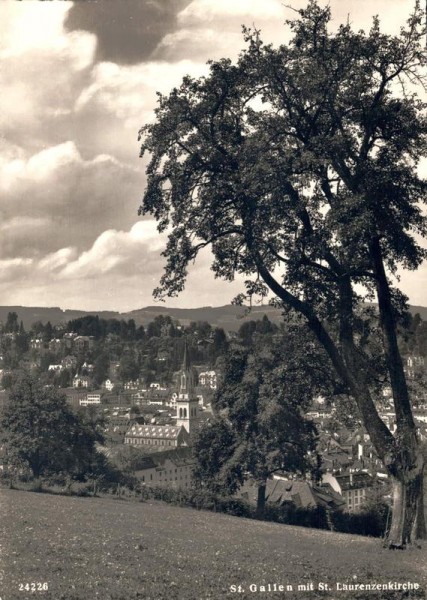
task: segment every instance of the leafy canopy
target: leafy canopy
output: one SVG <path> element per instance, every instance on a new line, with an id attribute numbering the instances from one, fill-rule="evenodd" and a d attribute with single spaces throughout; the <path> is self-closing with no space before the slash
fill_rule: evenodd
<path id="1" fill-rule="evenodd" d="M 172 228 L 164 255 L 168 261 L 156 296 L 175 295 L 183 289 L 188 265 L 203 247 L 210 245 L 214 256 L 212 268 L 217 276 L 230 280 L 237 274 L 247 275 L 247 294 L 266 293 L 265 284 L 282 299 L 308 316 L 309 309 L 299 301 L 304 298 L 321 317 L 335 317 L 339 309 L 339 284 L 344 274 L 372 293 L 374 286 L 372 241 L 380 240 L 384 263 L 392 273 L 401 265 L 414 270 L 425 256 L 414 235 L 426 235 L 426 223 L 420 208 L 425 199 L 426 183 L 417 175 L 416 166 L 426 151 L 426 105 L 415 96 L 415 85 L 426 83 L 422 76 L 426 63 L 422 22 L 423 14 L 418 4 L 399 36 L 382 35 L 377 18 L 368 33 L 353 31 L 350 25 L 341 25 L 336 33 L 329 32 L 330 10 L 311 1 L 296 20 L 287 22 L 294 36 L 288 44 L 275 48 L 262 42 L 258 31 L 243 30 L 247 46 L 235 64 L 226 59 L 210 63 L 210 75 L 197 79 L 188 77 L 167 96 L 160 95 L 155 122 L 141 128 L 142 155 L 148 152 L 151 157 L 147 170 L 148 180 L 140 212 L 155 215 L 161 231 Z"/>
<path id="2" fill-rule="evenodd" d="M 269 335 L 258 336 L 256 346 L 250 347 L 235 345 L 230 348 L 223 361 L 223 379 L 214 399 L 213 406 L 216 418 L 203 428 L 195 444 L 195 454 L 197 458 L 196 477 L 212 490 L 220 493 L 226 491 L 233 493 L 249 476 L 263 484 L 273 472 L 281 470 L 290 473 L 314 473 L 317 467 L 316 448 L 317 433 L 314 425 L 304 417 L 304 411 L 308 408 L 324 374 L 321 364 L 321 354 L 306 336 L 304 348 L 306 356 L 304 361 L 300 340 L 296 343 L 295 336 L 276 335 L 273 341 Z M 306 366 L 310 360 L 310 370 Z"/>
<path id="3" fill-rule="evenodd" d="M 95 425 L 85 421 L 82 417 L 73 413 L 68 407 L 64 396 L 52 387 L 43 387 L 29 375 L 23 373 L 15 383 L 10 392 L 9 399 L 0 417 L 0 427 L 6 450 L 9 464 L 17 467 L 30 469 L 34 477 L 59 473 L 64 473 L 78 477 L 93 470 L 95 463 L 99 463 L 94 443 L 103 440 Z"/>

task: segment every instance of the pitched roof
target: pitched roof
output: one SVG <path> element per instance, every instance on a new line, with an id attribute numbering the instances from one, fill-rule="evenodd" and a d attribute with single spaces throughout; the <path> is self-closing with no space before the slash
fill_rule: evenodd
<path id="1" fill-rule="evenodd" d="M 161 452 L 157 452 L 146 456 L 142 456 L 138 462 L 137 471 L 140 471 L 154 468 L 160 471 L 164 466 L 165 462 L 168 460 L 173 463 L 177 467 L 186 466 L 194 464 L 195 460 L 191 448 L 187 447 L 172 449 Z"/>
<path id="2" fill-rule="evenodd" d="M 317 486 L 307 481 L 300 481 L 277 479 L 267 480 L 266 497 L 266 501 L 270 503 L 281 504 L 288 502 L 293 504 L 298 508 L 314 508 L 318 506 L 322 506 L 333 509 L 341 508 L 345 503 L 341 496 L 334 491 L 330 486 Z M 246 497 L 249 501 L 256 502 L 257 488 L 253 481 L 248 481 L 239 489 L 239 495 Z"/>
<path id="3" fill-rule="evenodd" d="M 266 497 L 267 501 L 277 503 L 290 502 L 294 503 L 297 507 L 311 508 L 317 505 L 316 500 L 308 483 L 307 482 L 288 480 L 268 480 L 267 483 Z"/>
<path id="4" fill-rule="evenodd" d="M 145 425 L 136 423 L 127 431 L 126 436 L 147 439 L 157 438 L 160 439 L 177 439 L 179 435 L 184 428 L 181 426 L 175 426 L 167 425 L 163 426 L 155 425 Z"/>

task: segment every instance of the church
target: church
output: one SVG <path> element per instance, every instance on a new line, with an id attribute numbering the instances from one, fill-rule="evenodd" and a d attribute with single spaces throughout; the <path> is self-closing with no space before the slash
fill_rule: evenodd
<path id="1" fill-rule="evenodd" d="M 159 451 L 191 445 L 191 437 L 197 429 L 199 425 L 199 402 L 195 392 L 195 385 L 194 376 L 192 371 L 186 343 L 185 345 L 182 367 L 179 373 L 179 391 L 176 403 L 176 425 L 146 425 L 134 424 L 125 435 L 124 443 L 152 450 Z"/>

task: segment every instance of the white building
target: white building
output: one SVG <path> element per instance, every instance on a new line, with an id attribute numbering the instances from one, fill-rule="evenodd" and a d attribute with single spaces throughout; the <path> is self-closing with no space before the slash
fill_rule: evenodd
<path id="1" fill-rule="evenodd" d="M 150 487 L 160 487 L 178 489 L 186 489 L 191 487 L 192 483 L 192 475 L 195 461 L 192 455 L 191 448 L 183 447 L 170 451 L 158 452 L 142 458 L 141 463 L 134 474 L 146 485 Z"/>
<path id="2" fill-rule="evenodd" d="M 99 405 L 101 404 L 101 392 L 89 392 L 91 393 L 87 393 L 86 398 L 80 399 L 79 403 L 81 407 L 82 406 Z"/>

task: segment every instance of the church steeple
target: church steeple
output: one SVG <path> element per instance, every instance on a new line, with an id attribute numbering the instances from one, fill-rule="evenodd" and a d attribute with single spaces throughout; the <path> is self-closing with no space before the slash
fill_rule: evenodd
<path id="1" fill-rule="evenodd" d="M 193 375 L 191 367 L 188 349 L 187 345 L 187 341 L 185 338 L 184 347 L 184 353 L 180 376 L 180 385 L 179 396 L 189 396 L 194 393 L 194 386 Z"/>
<path id="2" fill-rule="evenodd" d="M 177 401 L 177 425 L 179 426 L 183 425 L 189 434 L 194 429 L 194 425 L 198 418 L 198 400 L 195 394 L 194 387 L 194 378 L 191 366 L 187 344 L 187 340 L 185 338 L 184 347 L 184 353 L 182 365 L 179 378 L 180 386 Z"/>

